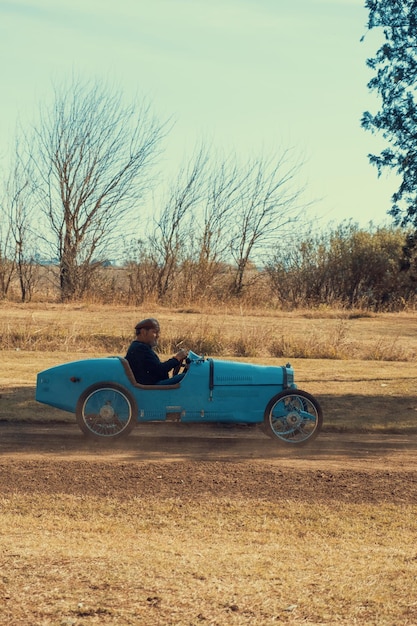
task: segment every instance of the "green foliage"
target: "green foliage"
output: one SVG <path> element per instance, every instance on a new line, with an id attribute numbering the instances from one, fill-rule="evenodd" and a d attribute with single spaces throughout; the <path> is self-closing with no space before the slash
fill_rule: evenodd
<path id="1" fill-rule="evenodd" d="M 266 267 L 271 286 L 282 307 L 289 308 L 304 306 L 337 305 L 351 309 L 390 310 L 398 310 L 413 299 L 415 287 L 411 277 L 401 271 L 399 260 L 405 243 L 405 235 L 400 228 L 382 228 L 366 231 L 349 222 L 343 223 L 330 232 L 311 236 L 277 251 Z"/>
<path id="2" fill-rule="evenodd" d="M 234 274 L 233 267 L 227 264 L 213 264 L 208 271 L 204 258 L 201 262 L 184 254 L 167 284 L 166 292 L 159 296 L 158 278 L 161 267 L 151 257 L 145 243 L 139 242 L 138 248 L 126 251 L 126 264 L 122 267 L 100 267 L 82 302 L 92 304 L 121 304 L 152 308 L 156 306 L 173 307 L 193 311 L 222 310 L 239 308 L 243 313 L 249 310 L 283 310 L 306 309 L 323 312 L 344 309 L 354 316 L 362 316 L 370 312 L 397 311 L 416 307 L 416 254 L 409 244 L 417 240 L 414 234 L 399 227 L 361 229 L 355 223 L 345 222 L 329 230 L 305 235 L 297 232 L 291 241 L 280 237 L 273 244 L 274 253 L 259 268 L 252 264 L 247 270 L 246 287 L 238 297 L 231 288 Z M 233 345 L 218 347 L 203 328 L 196 339 L 202 353 L 220 354 L 224 349 L 236 356 L 256 356 L 256 342 L 251 349 L 246 335 L 244 347 L 237 337 Z M 59 301 L 59 291 L 51 288 L 51 274 L 58 272 L 59 268 L 39 267 L 39 280 L 35 294 L 37 301 Z M 20 293 L 15 279 L 10 288 L 8 298 L 13 300 L 13 293 Z"/>
<path id="3" fill-rule="evenodd" d="M 413 0 L 366 0 L 365 5 L 369 10 L 368 29 L 376 28 L 383 29 L 385 41 L 376 53 L 374 58 L 368 59 L 367 64 L 376 73 L 368 84 L 369 89 L 378 93 L 382 100 L 380 110 L 374 115 L 368 111 L 363 114 L 362 125 L 367 130 L 380 132 L 390 145 L 378 155 L 369 155 L 370 162 L 377 167 L 379 175 L 386 168 L 395 170 L 402 179 L 399 189 L 392 197 L 392 206 L 390 213 L 395 219 L 397 224 L 417 226 L 417 136 L 416 132 L 417 116 L 416 92 L 417 70 L 417 2 Z"/>

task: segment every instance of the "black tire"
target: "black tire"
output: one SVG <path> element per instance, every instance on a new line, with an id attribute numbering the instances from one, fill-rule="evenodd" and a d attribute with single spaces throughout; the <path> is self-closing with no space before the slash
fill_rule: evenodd
<path id="1" fill-rule="evenodd" d="M 284 443 L 294 445 L 304 445 L 314 440 L 321 430 L 323 421 L 322 410 L 319 404 L 315 398 L 306 392 L 296 389 L 288 389 L 274 396 L 268 404 L 265 410 L 264 419 L 264 429 L 267 435 L 273 439 L 276 443 Z"/>
<path id="2" fill-rule="evenodd" d="M 101 440 L 106 439 L 116 439 L 129 435 L 136 423 L 138 411 L 135 399 L 124 387 L 115 383 L 103 382 L 91 386 L 82 393 L 77 403 L 76 410 L 76 419 L 80 428 L 85 435 Z"/>

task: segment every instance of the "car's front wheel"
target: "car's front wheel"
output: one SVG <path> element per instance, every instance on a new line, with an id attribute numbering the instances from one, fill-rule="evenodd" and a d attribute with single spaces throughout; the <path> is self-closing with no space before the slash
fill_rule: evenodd
<path id="1" fill-rule="evenodd" d="M 319 404 L 315 398 L 306 392 L 299 390 L 294 390 L 288 389 L 278 394 L 270 400 L 266 408 L 264 416 L 264 430 L 275 442 L 301 445 L 313 440 L 319 433 L 322 427 L 322 410 Z"/>
<path id="2" fill-rule="evenodd" d="M 135 425 L 137 416 L 137 408 L 135 400 L 123 386 L 112 383 L 99 383 L 88 388 L 81 394 L 76 407 L 76 420 L 83 433 L 91 437 L 98 439 L 120 438 L 129 434 Z"/>

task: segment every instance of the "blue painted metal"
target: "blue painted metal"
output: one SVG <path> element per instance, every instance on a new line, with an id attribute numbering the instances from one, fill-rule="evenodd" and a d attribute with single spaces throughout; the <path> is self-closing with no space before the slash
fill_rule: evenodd
<path id="1" fill-rule="evenodd" d="M 208 359 L 189 352 L 189 368 L 181 384 L 176 386 L 146 386 L 138 385 L 129 374 L 126 361 L 119 357 L 113 357 L 81 360 L 63 364 L 40 372 L 37 377 L 36 394 L 37 401 L 72 413 L 76 412 L 77 403 L 84 392 L 94 385 L 116 384 L 122 387 L 126 394 L 134 399 L 137 407 L 136 421 L 140 422 L 172 420 L 186 422 L 217 422 L 254 424 L 263 422 L 265 409 L 272 397 L 286 389 L 295 389 L 293 368 L 289 365 L 283 366 L 265 366 L 238 362 Z"/>

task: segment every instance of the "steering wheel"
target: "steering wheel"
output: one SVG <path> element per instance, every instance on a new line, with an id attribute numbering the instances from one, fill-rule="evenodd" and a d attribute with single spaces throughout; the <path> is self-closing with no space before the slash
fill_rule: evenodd
<path id="1" fill-rule="evenodd" d="M 178 365 L 173 368 L 173 376 L 175 376 L 180 373 L 181 368 L 183 367 L 183 371 L 187 371 L 188 370 L 189 362 L 188 358 L 185 358 L 183 361 L 179 362 Z M 185 364 L 184 361 L 185 360 Z"/>
<path id="2" fill-rule="evenodd" d="M 174 376 L 178 375 L 183 365 L 183 361 L 182 361 L 178 363 L 178 365 L 173 368 L 173 376 Z"/>

